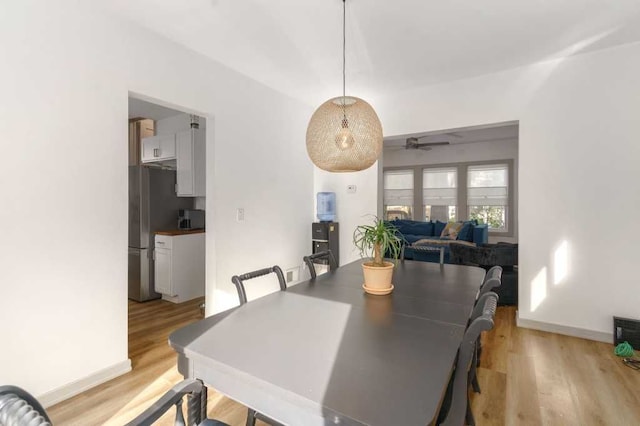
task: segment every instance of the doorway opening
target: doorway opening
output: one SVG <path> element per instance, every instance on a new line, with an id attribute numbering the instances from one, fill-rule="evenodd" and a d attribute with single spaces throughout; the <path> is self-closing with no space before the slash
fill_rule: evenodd
<path id="1" fill-rule="evenodd" d="M 128 294 L 129 356 L 135 369 L 148 353 L 166 350 L 168 334 L 178 328 L 203 317 L 205 296 L 206 216 L 206 157 L 208 125 L 212 124 L 204 114 L 198 114 L 130 93 L 128 100 L 128 182 L 129 212 L 127 225 L 129 230 L 128 253 Z M 158 332 L 154 332 L 148 324 L 156 324 Z M 170 323 L 171 327 L 161 326 Z"/>
<path id="2" fill-rule="evenodd" d="M 518 306 L 518 189 L 519 125 L 517 121 L 480 126 L 432 131 L 385 138 L 379 189 L 379 214 L 395 226 L 406 242 L 403 253 L 406 260 L 472 265 L 490 269 L 496 266 L 502 267 L 501 286 L 496 289 L 501 304 Z"/>

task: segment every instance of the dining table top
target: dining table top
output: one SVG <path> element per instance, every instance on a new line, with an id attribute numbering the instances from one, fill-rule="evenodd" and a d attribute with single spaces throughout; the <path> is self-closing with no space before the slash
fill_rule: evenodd
<path id="1" fill-rule="evenodd" d="M 199 378 L 222 393 L 284 424 L 298 425 L 329 424 L 354 425 L 424 425 L 435 421 L 467 323 L 485 274 L 482 268 L 411 261 L 397 262 L 393 277 L 394 292 L 386 296 L 371 295 L 363 292 L 361 262 L 353 262 L 310 280 L 260 298 L 238 307 L 212 316 L 174 332 L 170 337 L 170 344 L 178 353 L 180 371 L 187 377 Z"/>

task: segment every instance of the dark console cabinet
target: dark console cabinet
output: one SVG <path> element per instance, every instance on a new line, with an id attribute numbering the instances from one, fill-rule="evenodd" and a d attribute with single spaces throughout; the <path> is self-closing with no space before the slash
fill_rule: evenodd
<path id="1" fill-rule="evenodd" d="M 312 254 L 330 249 L 337 263 L 336 267 L 339 266 L 339 224 L 336 222 L 316 222 L 312 224 Z"/>

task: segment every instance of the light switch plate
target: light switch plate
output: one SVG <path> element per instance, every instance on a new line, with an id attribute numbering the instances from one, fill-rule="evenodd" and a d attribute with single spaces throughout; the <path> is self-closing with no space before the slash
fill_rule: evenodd
<path id="1" fill-rule="evenodd" d="M 347 193 L 356 193 L 357 189 L 356 185 L 348 185 L 347 188 Z"/>
<path id="2" fill-rule="evenodd" d="M 237 208 L 236 215 L 236 220 L 239 222 L 241 222 L 245 220 L 244 213 L 244 208 Z"/>

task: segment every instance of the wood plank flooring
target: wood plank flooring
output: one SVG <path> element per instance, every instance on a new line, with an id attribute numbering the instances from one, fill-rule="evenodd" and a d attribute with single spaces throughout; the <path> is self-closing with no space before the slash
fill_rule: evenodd
<path id="1" fill-rule="evenodd" d="M 613 345 L 515 327 L 515 307 L 500 307 L 497 313 L 495 329 L 483 336 L 484 351 L 478 375 L 482 393 L 472 397 L 472 407 L 477 425 L 640 425 L 640 372 L 626 367 L 613 354 Z M 175 383 L 182 379 L 176 369 L 176 355 L 167 343 L 168 336 L 172 331 L 201 318 L 199 307 L 202 298 L 178 305 L 159 300 L 145 303 L 129 302 L 129 349 L 134 371 L 51 407 L 48 411 L 55 425 L 122 425 L 140 413 Z M 209 416 L 233 425 L 245 425 L 246 408 L 210 389 L 209 396 Z M 171 409 L 157 424 L 172 425 L 175 411 Z"/>

